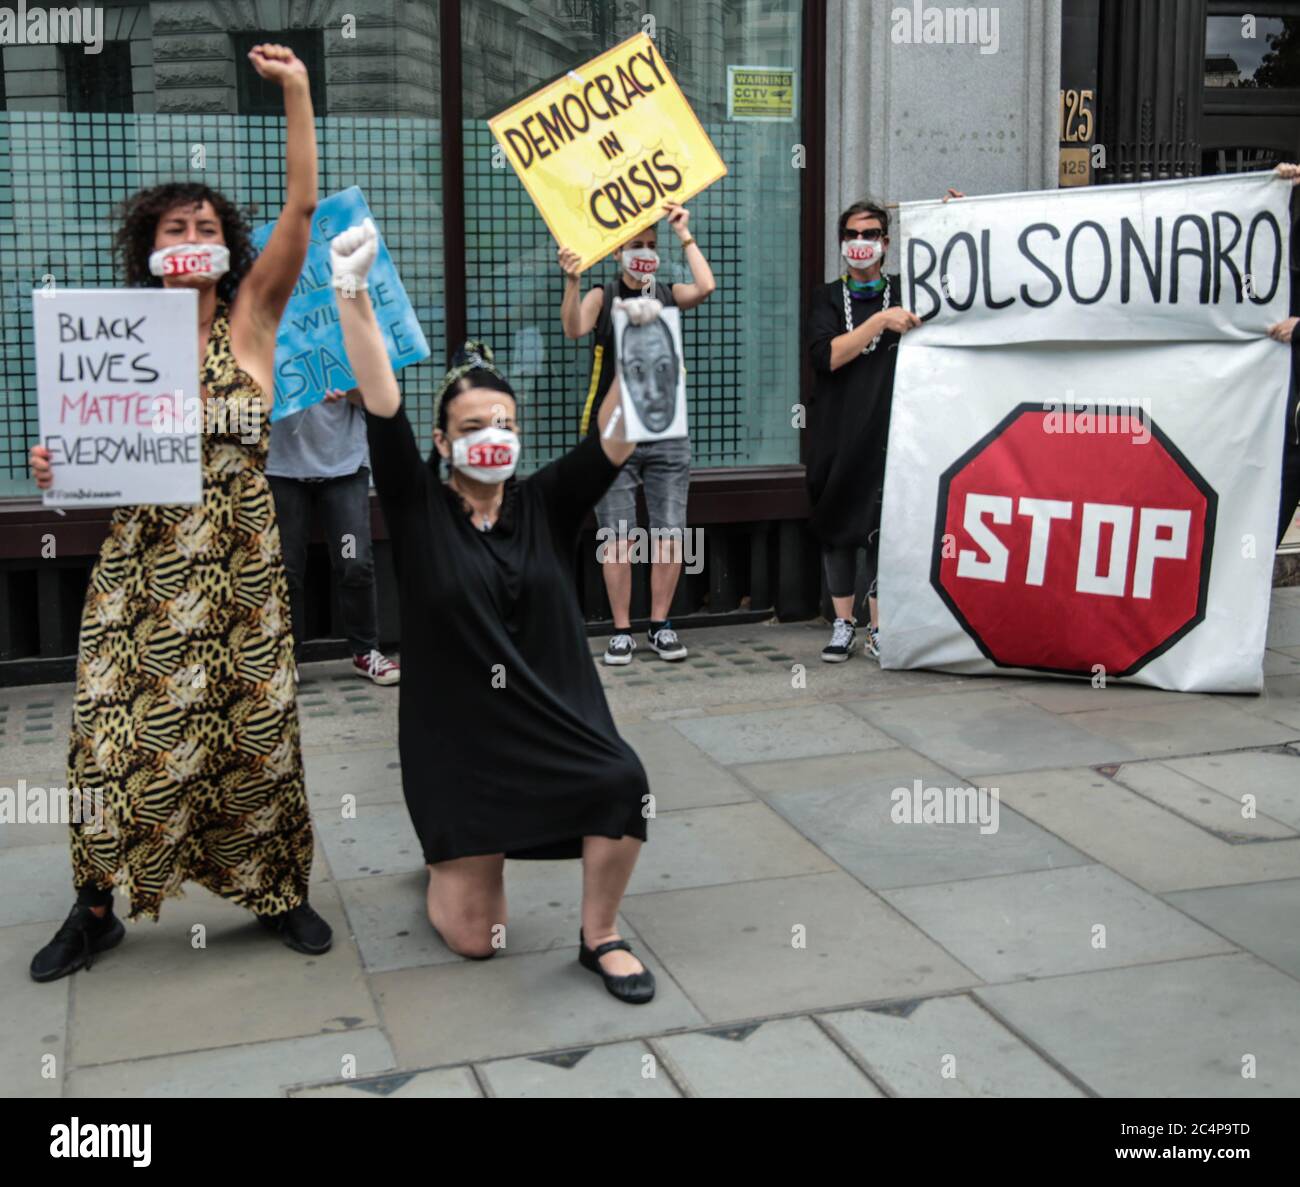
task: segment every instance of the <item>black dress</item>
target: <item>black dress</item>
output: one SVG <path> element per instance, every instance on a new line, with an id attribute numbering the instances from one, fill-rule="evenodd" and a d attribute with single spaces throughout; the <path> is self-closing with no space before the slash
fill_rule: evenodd
<path id="1" fill-rule="evenodd" d="M 457 494 L 438 476 L 436 450 L 427 463 L 421 456 L 403 410 L 391 418 L 366 416 L 372 468 L 392 542 L 401 609 L 403 675 L 399 709 L 399 747 L 405 800 L 428 863 L 499 852 L 515 858 L 578 858 L 584 835 L 647 838 L 642 806 L 648 782 L 638 757 L 617 733 L 588 648 L 574 583 L 574 551 L 581 523 L 618 473 L 594 436 L 525 480 L 508 480 L 498 521 L 489 532 L 475 529 Z"/>
<path id="2" fill-rule="evenodd" d="M 810 525 L 824 548 L 865 547 L 871 534 L 879 529 L 891 401 L 899 335 L 887 330 L 872 353 L 861 355 L 834 372 L 830 370 L 831 341 L 846 332 L 842 281 L 837 279 L 816 291 L 809 317 L 809 351 L 815 378 L 808 416 L 809 448 L 805 480 L 812 509 Z M 873 297 L 849 300 L 854 328 L 885 307 L 883 293 Z M 898 307 L 901 285 L 898 276 L 889 277 L 890 307 Z"/>

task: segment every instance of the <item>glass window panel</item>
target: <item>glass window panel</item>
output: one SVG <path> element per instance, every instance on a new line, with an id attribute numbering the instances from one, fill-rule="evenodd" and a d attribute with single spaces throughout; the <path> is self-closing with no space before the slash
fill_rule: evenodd
<path id="1" fill-rule="evenodd" d="M 690 201 L 691 224 L 719 284 L 707 302 L 682 316 L 694 467 L 791 464 L 798 460 L 798 440 L 789 409 L 799 399 L 799 260 L 800 170 L 794 166 L 798 122 L 728 120 L 727 65 L 799 68 L 801 40 L 799 0 L 666 0 L 653 6 L 656 43 L 725 162 L 729 175 Z M 608 0 L 544 0 L 526 6 L 492 0 L 462 0 L 462 28 L 468 331 L 488 341 L 521 395 L 521 412 L 527 435 L 526 463 L 534 468 L 576 443 L 592 365 L 589 339 L 575 343 L 565 339 L 558 319 L 563 284 L 553 239 L 509 164 L 493 165 L 493 141 L 485 120 L 557 76 L 643 29 L 642 6 Z M 688 284 L 691 278 L 675 236 L 660 223 L 661 280 Z M 617 276 L 613 261 L 598 262 L 584 278 L 583 290 Z"/>
<path id="2" fill-rule="evenodd" d="M 344 36 L 340 17 L 314 5 L 231 5 L 210 0 L 175 0 L 167 5 L 118 6 L 107 10 L 107 28 L 133 61 L 134 112 L 78 110 L 56 56 L 34 72 L 26 60 L 21 88 L 6 78 L 7 111 L 0 113 L 0 496 L 33 496 L 26 455 L 38 433 L 31 334 L 31 291 L 46 275 L 65 287 L 118 284 L 111 253 L 112 207 L 139 188 L 169 180 L 201 179 L 249 210 L 254 225 L 275 218 L 283 201 L 283 108 L 259 106 L 242 66 L 247 44 L 283 40 L 316 59 L 313 77 L 317 95 L 321 196 L 357 184 L 375 212 L 432 351 L 432 358 L 400 373 L 410 415 L 423 442 L 432 434 L 432 398 L 445 363 L 440 76 L 436 4 L 373 0 L 357 16 L 354 37 Z M 255 22 L 282 16 L 289 28 L 266 28 Z M 203 168 L 194 167 L 196 146 L 203 149 Z M 5 72 L 17 69 L 6 51 Z"/>

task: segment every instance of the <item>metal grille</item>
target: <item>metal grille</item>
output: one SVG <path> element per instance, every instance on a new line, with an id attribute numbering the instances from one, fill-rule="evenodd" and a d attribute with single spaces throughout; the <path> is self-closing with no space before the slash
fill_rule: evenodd
<path id="1" fill-rule="evenodd" d="M 250 210 L 253 224 L 274 219 L 283 201 L 284 123 L 280 117 L 16 112 L 0 115 L 0 427 L 0 495 L 31 494 L 25 455 L 38 434 L 30 293 L 48 277 L 63 287 L 108 287 L 115 283 L 111 256 L 112 208 L 134 190 L 173 179 L 201 179 Z M 442 250 L 440 121 L 427 119 L 348 116 L 317 120 L 322 195 L 359 184 L 376 215 L 432 350 L 432 358 L 400 373 L 409 412 L 422 442 L 432 432 L 432 399 L 446 357 Z M 202 170 L 191 166 L 200 145 L 205 158 Z"/>

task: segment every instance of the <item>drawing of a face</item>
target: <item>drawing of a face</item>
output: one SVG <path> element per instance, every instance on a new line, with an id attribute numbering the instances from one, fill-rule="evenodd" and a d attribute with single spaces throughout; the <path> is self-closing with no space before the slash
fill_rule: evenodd
<path id="1" fill-rule="evenodd" d="M 642 424 L 652 433 L 664 432 L 675 419 L 680 363 L 670 329 L 661 318 L 644 325 L 628 324 L 623 333 L 620 351 L 622 378 Z"/>

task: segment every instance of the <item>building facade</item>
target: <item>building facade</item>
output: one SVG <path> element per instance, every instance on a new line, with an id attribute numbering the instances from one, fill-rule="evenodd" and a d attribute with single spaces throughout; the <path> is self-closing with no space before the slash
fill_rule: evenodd
<path id="1" fill-rule="evenodd" d="M 400 377 L 416 431 L 429 439 L 434 395 L 450 348 L 468 336 L 487 339 L 520 392 L 527 470 L 575 444 L 589 373 L 589 346 L 564 339 L 558 316 L 562 282 L 551 237 L 511 169 L 494 152 L 486 118 L 625 37 L 649 31 L 730 171 L 690 204 L 693 229 L 715 272 L 719 290 L 684 323 L 694 455 L 690 520 L 704 529 L 703 570 L 683 579 L 673 613 L 680 620 L 718 621 L 735 615 L 811 616 L 820 604 L 820 575 L 806 525 L 799 412 L 811 383 L 800 338 L 808 291 L 839 270 L 833 225 L 840 208 L 866 193 L 894 202 L 941 196 L 947 186 L 983 193 L 1262 167 L 1300 150 L 1299 3 L 1222 4 L 1208 0 L 1008 0 L 996 6 L 891 5 L 870 0 L 601 0 L 165 0 L 149 3 L 104 0 L 101 51 L 78 44 L 2 44 L 0 105 L 0 681 L 68 678 L 87 572 L 108 520 L 107 511 L 44 511 L 26 475 L 26 452 L 37 436 L 30 292 L 41 285 L 112 286 L 112 207 L 136 189 L 169 179 L 203 179 L 247 208 L 254 223 L 273 220 L 282 200 L 283 123 L 277 101 L 246 63 L 248 46 L 267 39 L 289 44 L 310 68 L 317 112 L 322 196 L 358 184 L 375 211 L 433 353 Z M 759 118 L 736 116 L 737 73 L 745 67 L 790 71 L 793 95 Z M 307 630 L 324 655 L 336 634 L 323 550 Z M 401 639 L 381 517 L 375 510 L 383 637 Z M 608 614 L 593 548 L 583 548 L 580 589 L 593 626 Z M 689 278 L 672 236 L 660 236 L 667 281 Z M 593 267 L 592 281 L 613 278 L 612 262 Z M 1240 37 L 1245 15 L 1256 15 L 1255 38 Z M 646 611 L 644 573 L 633 615 Z"/>

